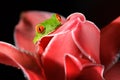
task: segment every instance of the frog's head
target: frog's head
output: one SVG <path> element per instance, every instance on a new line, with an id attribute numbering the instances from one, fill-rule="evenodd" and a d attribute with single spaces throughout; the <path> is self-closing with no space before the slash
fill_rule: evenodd
<path id="1" fill-rule="evenodd" d="M 61 25 L 61 19 L 60 15 L 56 14 L 53 14 L 50 18 L 44 21 L 43 22 L 36 25 L 36 33 L 34 38 L 33 41 L 35 43 L 42 37 L 46 35 L 47 35 L 52 32 Z"/>

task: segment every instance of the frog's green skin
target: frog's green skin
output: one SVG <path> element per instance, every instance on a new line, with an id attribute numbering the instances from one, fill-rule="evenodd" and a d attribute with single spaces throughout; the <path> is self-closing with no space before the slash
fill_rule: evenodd
<path id="1" fill-rule="evenodd" d="M 57 19 L 56 14 L 54 14 L 51 16 L 52 17 L 48 19 L 41 23 L 36 26 L 36 27 L 40 25 L 44 26 L 44 31 L 41 33 L 40 33 L 36 31 L 35 38 L 34 36 L 33 42 L 35 43 L 42 37 L 49 34 L 51 32 L 52 32 L 61 25 L 61 22 Z"/>

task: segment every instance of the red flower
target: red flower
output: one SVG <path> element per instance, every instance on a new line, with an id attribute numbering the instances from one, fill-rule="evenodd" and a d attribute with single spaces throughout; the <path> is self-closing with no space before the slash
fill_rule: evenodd
<path id="1" fill-rule="evenodd" d="M 35 46 L 32 41 L 35 35 L 35 25 L 48 18 L 51 16 L 51 13 L 45 12 L 41 12 L 33 11 L 31 12 L 24 12 L 21 17 L 19 24 L 16 26 L 14 35 L 15 39 L 16 47 L 15 47 L 8 43 L 2 42 L 0 42 L 0 63 L 13 66 L 16 67 L 21 68 L 28 78 L 30 80 L 105 80 L 117 80 L 120 78 L 119 76 L 120 72 L 119 67 L 120 67 L 120 63 L 117 59 L 118 59 L 119 50 L 120 46 L 119 38 L 120 34 L 120 17 L 115 20 L 110 24 L 106 27 L 101 30 L 101 34 L 100 35 L 100 31 L 95 24 L 85 19 L 84 15 L 80 13 L 74 13 L 69 16 L 66 20 L 62 17 L 62 26 L 61 26 L 54 32 L 46 36 L 39 40 L 39 41 Z"/>

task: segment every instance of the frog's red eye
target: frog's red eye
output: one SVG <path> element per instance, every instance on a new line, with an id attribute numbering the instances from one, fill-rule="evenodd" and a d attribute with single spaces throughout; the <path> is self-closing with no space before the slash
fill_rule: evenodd
<path id="1" fill-rule="evenodd" d="M 56 19 L 57 17 L 58 21 L 61 21 L 61 16 L 58 14 L 56 14 Z"/>
<path id="2" fill-rule="evenodd" d="M 42 33 L 44 30 L 44 26 L 40 25 L 36 27 L 36 31 L 39 33 Z"/>

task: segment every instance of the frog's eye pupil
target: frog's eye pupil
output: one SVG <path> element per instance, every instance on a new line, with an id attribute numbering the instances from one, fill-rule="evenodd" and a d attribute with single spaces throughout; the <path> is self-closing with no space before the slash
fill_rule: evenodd
<path id="1" fill-rule="evenodd" d="M 41 26 L 37 26 L 37 31 L 38 33 L 42 33 L 44 30 L 44 26 L 40 25 Z"/>
<path id="2" fill-rule="evenodd" d="M 58 14 L 56 14 L 56 19 L 57 17 L 58 21 L 61 21 L 61 16 Z"/>

